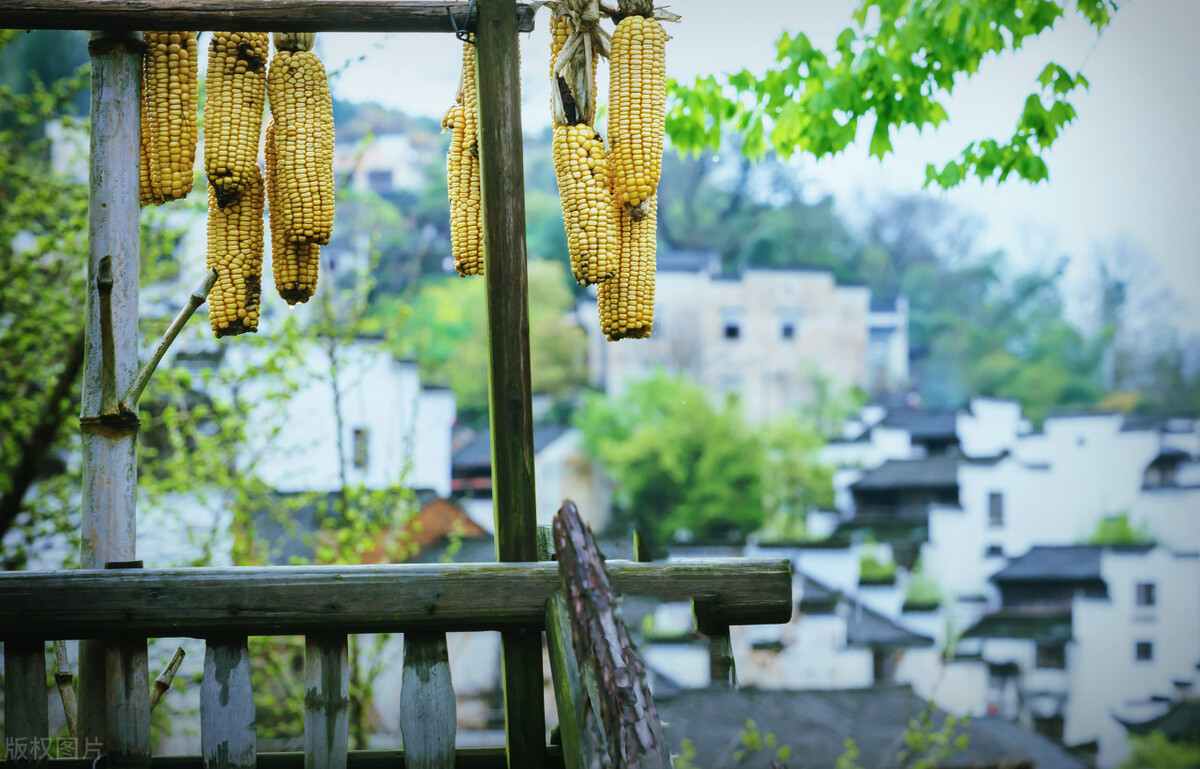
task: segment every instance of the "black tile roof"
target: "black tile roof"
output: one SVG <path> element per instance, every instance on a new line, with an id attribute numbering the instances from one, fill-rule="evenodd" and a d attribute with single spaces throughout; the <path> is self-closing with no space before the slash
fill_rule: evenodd
<path id="1" fill-rule="evenodd" d="M 993 575 L 992 580 L 998 582 L 1021 580 L 1069 581 L 1086 580 L 1102 580 L 1101 569 L 1101 553 L 1105 550 L 1120 552 L 1145 552 L 1152 549 L 1153 544 L 1108 546 L 1088 545 L 1035 546 L 1023 555 L 1014 559 L 1004 568 Z"/>
<path id="2" fill-rule="evenodd" d="M 957 471 L 960 460 L 954 457 L 935 456 L 916 460 L 889 460 L 875 469 L 868 472 L 850 487 L 855 490 L 936 488 L 957 487 Z"/>
<path id="3" fill-rule="evenodd" d="M 847 646 L 875 648 L 875 647 L 904 648 L 932 646 L 934 642 L 932 638 L 911 631 L 899 625 L 880 613 L 866 606 L 862 602 L 804 574 L 800 574 L 801 586 L 800 611 L 809 614 L 823 614 L 833 612 L 839 604 L 844 604 L 847 627 Z"/>
<path id="4" fill-rule="evenodd" d="M 964 633 L 964 637 L 983 638 L 1012 638 L 1027 639 L 1047 643 L 1065 643 L 1072 640 L 1071 617 L 1070 612 L 1036 612 L 1015 610 L 1017 611 L 1001 611 L 986 615 Z"/>
<path id="5" fill-rule="evenodd" d="M 489 429 L 481 429 L 467 443 L 454 453 L 452 460 L 453 472 L 488 469 L 491 465 L 491 456 L 490 433 Z M 571 429 L 569 425 L 549 424 L 538 424 L 533 427 L 534 451 L 539 452 Z"/>
<path id="6" fill-rule="evenodd" d="M 679 752 L 684 737 L 694 742 L 697 757 L 707 769 L 767 769 L 774 751 L 752 754 L 742 763 L 735 760 L 734 753 L 742 748 L 739 734 L 746 720 L 752 718 L 762 734 L 774 734 L 779 745 L 791 746 L 791 756 L 786 762 L 791 769 L 830 769 L 845 752 L 845 740 L 853 737 L 860 751 L 859 765 L 873 767 L 895 766 L 905 727 L 928 705 L 907 686 L 882 686 L 865 689 L 806 691 L 762 690 L 747 686 L 735 691 L 724 689 L 683 690 L 669 697 L 657 696 L 657 708 L 673 752 Z M 1032 766 L 1036 769 L 1083 769 L 1084 764 L 1051 741 L 1031 731 L 994 724 L 995 719 L 974 719 L 961 732 L 968 736 L 968 746 L 942 765 L 960 767 Z M 937 709 L 932 722 L 940 725 L 947 714 Z"/>
<path id="7" fill-rule="evenodd" d="M 914 441 L 937 439 L 952 439 L 956 437 L 956 428 L 957 414 L 953 412 L 929 411 L 912 409 L 890 410 L 882 421 L 882 425 L 907 430 L 912 436 Z"/>
<path id="8" fill-rule="evenodd" d="M 1118 719 L 1131 733 L 1144 735 L 1154 731 L 1162 731 L 1170 740 L 1200 743 L 1200 700 L 1190 699 L 1176 702 L 1164 713 L 1156 717 L 1140 722 L 1135 722 Z"/>

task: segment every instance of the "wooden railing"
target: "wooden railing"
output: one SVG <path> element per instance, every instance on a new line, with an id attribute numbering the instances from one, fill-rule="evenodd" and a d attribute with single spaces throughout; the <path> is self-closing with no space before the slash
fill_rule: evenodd
<path id="1" fill-rule="evenodd" d="M 526 563 L 190 569 L 132 569 L 0 574 L 0 640 L 4 641 L 6 737 L 31 739 L 48 737 L 45 643 L 57 639 L 106 640 L 110 660 L 120 660 L 128 649 L 144 649 L 147 637 L 192 637 L 206 639 L 201 696 L 201 758 L 204 769 L 240 769 L 302 763 L 306 769 L 343 769 L 381 762 L 397 767 L 505 766 L 504 751 L 455 751 L 455 702 L 444 633 L 452 631 L 501 630 L 538 636 L 545 627 L 560 641 L 569 630 L 560 603 L 549 600 L 562 591 L 558 563 Z M 732 625 L 787 622 L 791 615 L 791 574 L 788 560 L 723 559 L 672 563 L 608 562 L 615 591 L 674 601 L 693 601 L 708 630 Z M 349 678 L 347 633 L 396 632 L 405 634 L 401 700 L 402 752 L 348 753 Z M 247 640 L 250 635 L 306 635 L 304 757 L 256 756 L 255 715 Z M 109 693 L 107 754 L 110 766 L 138 764 L 119 749 L 145 739 L 138 731 L 149 728 L 149 681 L 140 692 L 117 686 Z M 4 769 L 44 766 L 46 761 L 24 758 L 8 761 Z M 562 702 L 559 719 L 569 712 L 570 703 Z M 554 750 L 549 757 L 558 764 L 562 752 Z"/>

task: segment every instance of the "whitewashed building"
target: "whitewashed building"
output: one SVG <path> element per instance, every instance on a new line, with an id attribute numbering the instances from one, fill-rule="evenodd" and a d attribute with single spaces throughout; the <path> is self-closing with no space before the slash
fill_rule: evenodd
<path id="1" fill-rule="evenodd" d="M 984 702 L 987 713 L 1016 720 L 1064 743 L 1095 751 L 1097 767 L 1111 769 L 1129 753 L 1124 723 L 1141 723 L 1163 714 L 1192 691 L 1200 678 L 1200 555 L 1151 546 L 1038 546 L 1012 561 L 992 578 L 1001 593 L 1001 607 L 967 630 L 959 650 L 980 660 L 961 663 L 964 667 L 986 665 L 990 680 Z"/>
<path id="2" fill-rule="evenodd" d="M 673 252 L 658 255 L 653 336 L 640 344 L 609 344 L 597 328 L 595 300 L 580 302 L 578 316 L 589 335 L 589 369 L 593 383 L 611 395 L 621 395 L 632 382 L 650 375 L 658 368 L 685 375 L 701 384 L 714 397 L 739 396 L 749 418 L 759 422 L 812 402 L 816 395 L 814 376 L 826 377 L 836 392 L 850 386 L 869 388 L 874 383 L 886 385 L 907 380 L 907 306 L 899 301 L 872 313 L 868 287 L 838 284 L 831 272 L 818 270 L 748 268 L 735 278 L 721 277 L 716 252 Z"/>

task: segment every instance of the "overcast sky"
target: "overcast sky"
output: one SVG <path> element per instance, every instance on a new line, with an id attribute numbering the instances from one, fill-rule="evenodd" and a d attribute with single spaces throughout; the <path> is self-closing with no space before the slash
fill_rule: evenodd
<path id="1" fill-rule="evenodd" d="M 1180 325 L 1193 332 L 1200 331 L 1200 47 L 1193 41 L 1200 27 L 1200 3 L 1195 0 L 1125 0 L 1101 39 L 1083 20 L 1068 14 L 1048 36 L 1027 45 L 1019 53 L 991 60 L 946 103 L 951 120 L 936 131 L 908 132 L 894 138 L 895 153 L 881 162 L 868 158 L 864 140 L 839 157 L 818 162 L 808 158 L 796 161 L 797 172 L 836 196 L 840 210 L 852 223 L 879 194 L 920 191 L 926 162 L 942 164 L 975 138 L 1008 138 L 1041 67 L 1050 59 L 1073 71 L 1082 65 L 1092 89 L 1073 100 L 1079 115 L 1046 158 L 1051 181 L 1039 185 L 967 183 L 949 192 L 932 192 L 979 215 L 986 224 L 986 246 L 1005 249 L 1019 266 L 1047 265 L 1062 254 L 1072 258 L 1070 291 L 1084 293 L 1097 250 L 1123 237 L 1145 251 L 1148 272 L 1158 272 L 1178 297 Z M 806 32 L 817 45 L 830 46 L 836 33 L 849 23 L 854 4 L 843 0 L 764 0 L 741 4 L 703 0 L 681 0 L 669 6 L 685 18 L 669 28 L 667 74 L 680 79 L 747 68 L 759 72 L 774 60 L 774 43 L 783 29 Z M 334 87 L 339 98 L 374 101 L 412 113 L 440 117 L 452 100 L 458 77 L 458 43 L 450 35 L 372 35 L 322 34 L 321 52 L 332 69 L 343 68 Z M 522 96 L 525 125 L 532 130 L 548 124 L 548 99 L 546 11 L 537 17 L 538 30 L 523 37 Z"/>

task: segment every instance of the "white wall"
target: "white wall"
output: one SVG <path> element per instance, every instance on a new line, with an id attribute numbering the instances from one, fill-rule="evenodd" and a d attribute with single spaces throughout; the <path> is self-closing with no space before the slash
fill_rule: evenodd
<path id="1" fill-rule="evenodd" d="M 362 343 L 341 348 L 337 380 L 340 391 L 343 447 L 347 482 L 377 489 L 396 484 L 431 489 L 443 497 L 450 494 L 450 440 L 455 411 L 453 395 L 447 391 L 422 391 L 415 363 L 398 361 L 374 344 Z M 271 382 L 251 382 L 240 395 L 252 410 L 251 424 L 263 427 L 260 431 L 250 430 L 251 447 L 242 461 L 244 466 L 252 462 L 261 479 L 282 492 L 331 491 L 340 487 L 341 478 L 330 359 L 316 345 L 307 350 L 301 370 L 308 375 L 292 398 L 282 405 L 269 397 Z M 366 467 L 355 467 L 355 430 L 365 431 L 367 458 Z"/>
<path id="2" fill-rule="evenodd" d="M 956 416 L 956 428 L 962 452 L 969 457 L 990 457 L 1013 449 L 1023 422 L 1019 404 L 1015 401 L 987 398 L 973 398 L 968 412 L 959 412 Z"/>
<path id="3" fill-rule="evenodd" d="M 1172 695 L 1174 680 L 1194 680 L 1200 655 L 1200 557 L 1174 555 L 1160 547 L 1144 553 L 1104 551 L 1100 568 L 1108 587 L 1109 599 L 1075 599 L 1072 609 L 1072 631 L 1078 642 L 1070 662 L 1071 696 L 1067 705 L 1065 741 L 1070 744 L 1098 739 L 1101 745 L 1097 764 L 1103 769 L 1117 765 L 1126 755 L 1125 731 L 1113 718 L 1130 712 L 1129 708 L 1156 695 Z M 1150 607 L 1136 606 L 1136 583 L 1154 582 L 1157 605 Z M 1139 640 L 1153 643 L 1153 660 L 1136 661 L 1135 645 Z"/>
<path id="4" fill-rule="evenodd" d="M 1130 524 L 1136 528 L 1144 526 L 1160 545 L 1175 551 L 1200 551 L 1200 487 L 1194 487 L 1150 489 L 1140 491 L 1133 502 L 1130 513 Z"/>

